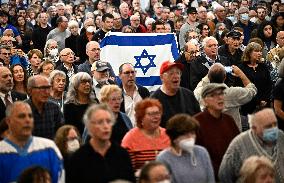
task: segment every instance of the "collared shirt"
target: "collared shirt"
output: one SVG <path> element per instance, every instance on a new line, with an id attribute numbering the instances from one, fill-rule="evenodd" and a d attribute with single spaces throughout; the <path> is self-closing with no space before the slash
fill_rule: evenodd
<path id="1" fill-rule="evenodd" d="M 69 79 L 75 74 L 75 72 L 73 66 L 71 68 L 67 67 L 63 62 L 63 66 L 66 68 L 67 72 L 67 75 Z"/>
<path id="2" fill-rule="evenodd" d="M 32 102 L 32 98 L 31 98 L 27 100 L 27 102 L 30 106 L 31 107 L 34 119 L 34 128 L 33 135 L 51 139 L 53 139 L 58 128 L 62 125 L 63 125 L 64 120 L 63 115 L 61 111 L 59 106 L 55 103 L 49 100 L 44 104 L 43 108 L 42 113 L 40 113 Z"/>
<path id="3" fill-rule="evenodd" d="M 0 91 L 0 96 L 4 104 L 7 105 L 5 102 L 5 95 L 7 94 L 5 94 L 1 92 Z M 8 99 L 11 103 L 13 103 L 12 97 L 11 96 L 11 92 L 8 92 L 8 96 L 9 94 Z"/>
<path id="4" fill-rule="evenodd" d="M 136 103 L 142 100 L 142 98 L 138 92 L 138 88 L 139 87 L 135 86 L 135 90 L 133 95 L 133 99 L 131 96 L 127 95 L 125 89 L 123 89 L 124 94 L 124 98 L 125 112 L 130 119 L 133 125 L 133 127 L 136 127 L 135 112 L 134 108 L 135 108 Z"/>

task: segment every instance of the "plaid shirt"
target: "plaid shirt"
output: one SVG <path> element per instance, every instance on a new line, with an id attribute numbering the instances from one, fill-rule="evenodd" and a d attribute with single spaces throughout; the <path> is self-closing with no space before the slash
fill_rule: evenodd
<path id="1" fill-rule="evenodd" d="M 34 126 L 33 135 L 46 138 L 53 139 L 58 128 L 63 125 L 64 121 L 63 115 L 58 105 L 55 103 L 49 100 L 44 105 L 42 113 L 39 113 L 32 101 L 30 97 L 27 101 L 27 102 L 31 107 L 33 115 L 34 121 Z"/>

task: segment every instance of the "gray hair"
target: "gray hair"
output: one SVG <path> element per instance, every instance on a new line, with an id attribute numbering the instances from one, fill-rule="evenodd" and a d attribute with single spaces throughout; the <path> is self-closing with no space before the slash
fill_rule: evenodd
<path id="1" fill-rule="evenodd" d="M 260 122 L 267 119 L 268 118 L 274 118 L 275 121 L 277 121 L 277 119 L 275 113 L 272 108 L 265 108 L 253 114 L 249 115 L 248 116 L 248 122 L 250 126 L 250 128 L 257 126 Z"/>
<path id="2" fill-rule="evenodd" d="M 86 45 L 86 50 L 88 50 L 90 45 L 93 44 L 100 44 L 96 41 L 89 41 Z"/>
<path id="3" fill-rule="evenodd" d="M 51 72 L 49 77 L 49 81 L 52 86 L 54 81 L 54 80 L 56 76 L 61 76 L 65 78 L 63 79 L 66 79 L 66 75 L 63 71 L 57 70 L 55 70 Z"/>
<path id="4" fill-rule="evenodd" d="M 47 57 L 47 50 L 49 46 L 52 42 L 56 42 L 57 44 L 57 41 L 53 39 L 49 39 L 48 41 L 47 39 L 44 49 L 44 57 Z"/>
<path id="5" fill-rule="evenodd" d="M 110 116 L 111 114 L 111 120 L 113 124 L 115 121 L 114 113 L 112 111 L 108 105 L 104 104 L 94 104 L 92 105 L 88 108 L 84 114 L 83 118 L 83 122 L 87 128 L 90 121 L 92 114 L 98 111 L 99 110 L 103 110 L 109 112 Z"/>
<path id="6" fill-rule="evenodd" d="M 15 102 L 8 106 L 5 111 L 6 117 L 10 117 L 12 113 L 13 112 L 15 107 L 21 104 L 24 105 L 28 106 L 29 107 L 31 106 L 27 103 L 23 101 L 15 101 Z"/>
<path id="7" fill-rule="evenodd" d="M 71 77 L 68 89 L 66 98 L 66 102 L 64 103 L 68 103 L 79 104 L 78 97 L 78 91 L 77 91 L 79 86 L 81 82 L 81 80 L 89 80 L 92 84 L 92 79 L 90 75 L 88 73 L 84 72 L 79 72 L 77 73 Z M 95 95 L 92 89 L 89 95 L 89 101 L 95 101 Z"/>
<path id="8" fill-rule="evenodd" d="M 72 20 L 68 22 L 68 28 L 75 27 L 73 26 L 79 27 L 79 25 L 77 21 L 73 20 Z"/>
<path id="9" fill-rule="evenodd" d="M 50 83 L 47 77 L 40 75 L 34 75 L 36 76 L 32 76 L 28 78 L 27 87 L 28 91 L 29 90 L 36 86 L 36 80 L 39 78 L 43 78 L 47 80 L 49 84 L 50 84 Z"/>
<path id="10" fill-rule="evenodd" d="M 202 46 L 203 48 L 207 46 L 207 44 L 210 40 L 214 40 L 217 44 L 218 43 L 217 39 L 215 37 L 211 36 L 204 38 L 202 42 Z"/>

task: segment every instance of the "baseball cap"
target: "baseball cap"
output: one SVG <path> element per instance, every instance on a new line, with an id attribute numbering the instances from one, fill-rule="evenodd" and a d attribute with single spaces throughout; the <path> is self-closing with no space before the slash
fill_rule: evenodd
<path id="1" fill-rule="evenodd" d="M 173 67 L 177 67 L 181 70 L 183 70 L 184 66 L 180 63 L 172 62 L 168 61 L 164 61 L 166 62 L 163 62 L 160 68 L 160 74 L 162 74 L 167 71 Z"/>
<path id="2" fill-rule="evenodd" d="M 209 94 L 219 89 L 223 89 L 222 90 L 226 89 L 226 85 L 222 83 L 223 84 L 219 83 L 210 83 L 204 87 L 203 88 L 201 93 L 201 97 L 204 98 Z"/>
<path id="3" fill-rule="evenodd" d="M 187 14 L 192 14 L 197 13 L 197 11 L 195 7 L 188 7 L 187 12 Z"/>
<path id="4" fill-rule="evenodd" d="M 107 70 L 109 70 L 109 68 L 106 62 L 101 61 L 97 61 L 93 63 L 91 69 L 91 71 L 96 71 L 101 72 Z"/>
<path id="5" fill-rule="evenodd" d="M 229 34 L 228 32 L 226 36 L 229 37 L 234 38 L 238 38 L 238 40 L 241 36 L 241 33 L 236 31 L 230 31 Z"/>

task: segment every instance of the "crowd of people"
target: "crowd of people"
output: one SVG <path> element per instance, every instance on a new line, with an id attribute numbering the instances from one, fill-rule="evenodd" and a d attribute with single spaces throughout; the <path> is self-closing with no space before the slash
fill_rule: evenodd
<path id="1" fill-rule="evenodd" d="M 23 183 L 55 183 L 128 182 L 151 183 L 197 183 L 284 183 L 284 79 L 284 4 L 279 0 L 220 0 L 216 1 L 202 0 L 121 0 L 88 0 L 84 1 L 78 0 L 2 0 L 0 11 L 0 183 L 18 182 Z M 163 59 L 159 69 L 161 85 L 157 90 L 151 91 L 136 80 L 136 71 L 134 65 L 126 59 L 115 72 L 108 60 L 100 60 L 100 43 L 109 32 L 136 33 L 175 33 L 180 56 L 173 62 Z"/>

